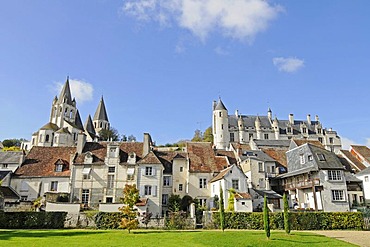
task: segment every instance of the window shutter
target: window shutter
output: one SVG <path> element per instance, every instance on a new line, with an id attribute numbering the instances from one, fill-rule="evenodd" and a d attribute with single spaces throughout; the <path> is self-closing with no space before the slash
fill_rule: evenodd
<path id="1" fill-rule="evenodd" d="M 142 167 L 141 170 L 141 176 L 145 175 L 145 167 Z"/>
<path id="2" fill-rule="evenodd" d="M 152 167 L 152 175 L 155 176 L 156 176 L 156 167 Z"/>
<path id="3" fill-rule="evenodd" d="M 144 186 L 140 186 L 139 194 L 142 198 L 144 195 Z"/>
<path id="4" fill-rule="evenodd" d="M 323 171 L 324 175 L 324 180 L 327 181 L 329 180 L 328 175 L 328 171 L 324 170 L 326 171 Z"/>
<path id="5" fill-rule="evenodd" d="M 152 189 L 152 194 L 155 198 L 157 195 L 157 186 L 153 186 Z"/>

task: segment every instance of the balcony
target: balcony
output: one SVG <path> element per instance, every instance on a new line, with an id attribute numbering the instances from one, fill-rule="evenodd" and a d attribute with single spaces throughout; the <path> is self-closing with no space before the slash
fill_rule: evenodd
<path id="1" fill-rule="evenodd" d="M 284 186 L 285 190 L 299 189 L 304 188 L 309 188 L 315 186 L 319 186 L 320 184 L 320 179 L 311 179 L 307 180 L 304 180 L 296 181 L 289 183 L 285 183 Z"/>

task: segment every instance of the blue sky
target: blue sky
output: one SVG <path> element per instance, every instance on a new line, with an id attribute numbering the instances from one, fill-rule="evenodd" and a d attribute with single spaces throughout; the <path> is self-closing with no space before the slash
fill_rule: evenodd
<path id="1" fill-rule="evenodd" d="M 370 1 L 311 1 L 207 0 L 199 1 L 195 0 L 77 1 L 0 1 L 0 140 L 8 138 L 30 138 L 31 134 L 48 121 L 53 97 L 58 94 L 59 85 L 69 76 L 74 81 L 73 92 L 83 121 L 94 112 L 103 94 L 110 122 L 120 133 L 128 135 L 133 134 L 141 141 L 143 132 L 149 132 L 158 145 L 192 138 L 195 129 L 204 129 L 211 125 L 212 102 L 220 96 L 231 114 L 237 109 L 243 114 L 266 114 L 269 106 L 278 119 L 287 119 L 289 113 L 294 113 L 296 119 L 305 119 L 307 114 L 318 115 L 325 127 L 336 129 L 345 143 L 367 144 L 370 137 L 370 117 L 368 105 L 370 60 L 370 24 Z"/>

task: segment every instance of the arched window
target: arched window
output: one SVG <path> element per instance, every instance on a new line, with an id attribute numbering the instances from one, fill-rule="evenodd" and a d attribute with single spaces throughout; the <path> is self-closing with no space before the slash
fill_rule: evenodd
<path id="1" fill-rule="evenodd" d="M 49 135 L 47 134 L 45 138 L 45 142 L 49 142 Z"/>
<path id="2" fill-rule="evenodd" d="M 53 114 L 55 118 L 57 115 L 57 107 L 54 107 L 54 114 Z"/>
<path id="3" fill-rule="evenodd" d="M 62 112 L 62 107 L 60 105 L 59 112 L 59 116 L 61 116 Z"/>
<path id="4" fill-rule="evenodd" d="M 100 124 L 100 128 L 102 128 L 102 121 Z"/>
<path id="5" fill-rule="evenodd" d="M 42 142 L 42 134 L 40 134 L 39 138 L 39 142 Z"/>
<path id="6" fill-rule="evenodd" d="M 71 110 L 70 113 L 70 117 L 72 120 L 73 116 L 73 110 Z"/>
<path id="7" fill-rule="evenodd" d="M 68 108 L 65 108 L 64 116 L 67 116 L 68 112 Z"/>

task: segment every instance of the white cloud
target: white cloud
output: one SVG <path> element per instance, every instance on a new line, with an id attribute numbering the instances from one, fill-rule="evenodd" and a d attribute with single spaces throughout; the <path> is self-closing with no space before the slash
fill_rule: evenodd
<path id="1" fill-rule="evenodd" d="M 154 21 L 163 26 L 174 24 L 189 31 L 199 38 L 204 41 L 210 33 L 218 31 L 223 35 L 238 40 L 252 42 L 256 34 L 260 33 L 266 29 L 271 21 L 274 20 L 283 9 L 281 6 L 269 4 L 268 1 L 262 0 L 126 0 L 122 8 L 124 13 L 133 17 L 140 21 Z"/>
<path id="2" fill-rule="evenodd" d="M 347 150 L 349 150 L 350 146 L 351 145 L 355 145 L 356 143 L 356 142 L 350 139 L 345 137 L 341 137 L 342 147 L 342 149 Z M 367 140 L 370 141 L 370 139 Z"/>
<path id="3" fill-rule="evenodd" d="M 69 79 L 70 86 L 72 97 L 76 98 L 76 103 L 81 104 L 86 101 L 91 101 L 93 97 L 93 86 L 89 83 L 82 80 L 74 79 Z M 64 83 L 58 82 L 56 83 L 55 84 L 55 90 L 58 96 L 61 91 L 63 87 Z"/>
<path id="4" fill-rule="evenodd" d="M 219 46 L 217 47 L 216 47 L 214 51 L 219 55 L 221 55 L 225 56 L 230 55 L 230 52 L 223 48 Z"/>
<path id="5" fill-rule="evenodd" d="M 296 71 L 301 68 L 304 67 L 304 60 L 303 60 L 296 58 L 290 57 L 286 58 L 282 57 L 276 57 L 274 58 L 273 59 L 273 63 L 278 69 L 280 71 L 291 73 Z"/>

